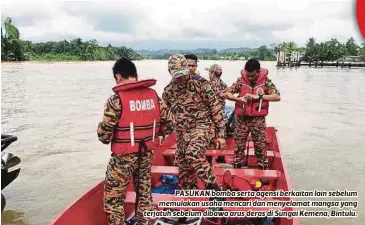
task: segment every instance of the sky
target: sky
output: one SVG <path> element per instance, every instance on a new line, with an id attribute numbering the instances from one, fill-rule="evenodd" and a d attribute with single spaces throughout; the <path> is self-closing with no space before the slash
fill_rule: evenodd
<path id="1" fill-rule="evenodd" d="M 210 0 L 186 0 L 182 1 L 170 0 L 104 0 L 92 1 L 20 0 L 1 0 L 1 14 L 2 24 L 5 17 L 12 17 L 13 24 L 18 27 L 22 39 L 38 42 L 68 40 L 80 37 L 84 40 L 96 39 L 100 45 L 111 44 L 117 46 L 125 46 L 140 50 L 213 48 L 217 49 L 247 47 L 254 48 L 263 45 L 277 44 L 286 41 L 293 41 L 303 47 L 309 38 L 313 37 L 318 41 L 324 41 L 335 38 L 344 43 L 349 37 L 354 37 L 357 42 L 361 43 L 365 41 L 358 28 L 356 17 L 356 0 Z"/>

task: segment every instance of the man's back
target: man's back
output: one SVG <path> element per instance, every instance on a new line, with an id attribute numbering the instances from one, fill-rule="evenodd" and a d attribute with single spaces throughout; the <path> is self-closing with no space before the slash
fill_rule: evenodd
<path id="1" fill-rule="evenodd" d="M 125 217 L 124 204 L 126 189 L 129 185 L 129 181 L 133 178 L 136 186 L 135 187 L 139 192 L 136 196 L 136 214 L 135 218 L 138 224 L 146 225 L 150 223 L 148 218 L 143 217 L 143 212 L 153 210 L 153 205 L 151 189 L 151 169 L 153 158 L 153 150 L 159 142 L 156 136 L 160 129 L 160 110 L 158 98 L 156 92 L 151 88 L 157 81 L 152 79 L 138 81 L 138 75 L 137 70 L 133 62 L 128 59 L 121 58 L 116 61 L 113 67 L 113 76 L 117 85 L 112 89 L 116 94 L 109 98 L 105 106 L 103 121 L 99 123 L 97 133 L 100 141 L 105 144 L 111 143 L 111 157 L 108 164 L 105 175 L 103 199 L 104 205 L 104 209 L 109 225 L 125 224 Z"/>
<path id="2" fill-rule="evenodd" d="M 217 78 L 212 81 L 211 82 L 212 87 L 219 101 L 222 106 L 222 110 L 224 111 L 225 107 L 225 94 L 227 87 L 227 85 L 219 78 Z"/>
<path id="3" fill-rule="evenodd" d="M 176 124 L 176 131 L 189 131 L 201 126 L 207 127 L 211 125 L 214 119 L 218 120 L 221 115 L 220 106 L 216 104 L 217 100 L 209 83 L 206 79 L 198 76 L 192 76 L 190 80 L 187 82 L 185 87 L 179 87 L 179 85 L 173 81 L 165 88 L 164 93 L 162 97 L 172 112 L 175 116 Z"/>

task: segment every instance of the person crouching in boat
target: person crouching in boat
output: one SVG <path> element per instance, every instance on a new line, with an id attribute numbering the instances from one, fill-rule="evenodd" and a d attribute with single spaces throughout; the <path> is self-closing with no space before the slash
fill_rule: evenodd
<path id="1" fill-rule="evenodd" d="M 200 178 L 207 188 L 220 190 L 216 182 L 216 177 L 210 165 L 207 161 L 204 153 L 213 137 L 210 127 L 213 124 L 216 130 L 216 140 L 218 147 L 225 148 L 226 142 L 224 138 L 225 125 L 223 119 L 223 114 L 219 102 L 214 93 L 208 80 L 200 76 L 192 75 L 189 71 L 186 58 L 180 54 L 172 54 L 168 60 L 168 71 L 173 78 L 169 84 L 165 87 L 162 97 L 167 106 L 174 115 L 175 121 L 174 128 L 177 134 L 177 149 L 175 153 L 175 164 L 179 169 L 179 189 L 198 189 L 197 178 Z"/>
<path id="2" fill-rule="evenodd" d="M 97 132 L 99 140 L 105 144 L 111 143 L 111 158 L 107 167 L 104 188 L 104 210 L 107 216 L 109 225 L 118 225 L 125 224 L 125 220 L 124 203 L 127 186 L 133 175 L 135 181 L 136 199 L 136 221 L 140 224 L 149 224 L 149 219 L 143 217 L 143 210 L 154 210 L 151 189 L 151 169 L 153 153 L 153 149 L 157 146 L 159 141 L 157 136 L 162 128 L 160 122 L 162 122 L 160 111 L 162 106 L 156 93 L 151 87 L 156 84 L 156 80 L 151 79 L 138 81 L 137 70 L 133 62 L 127 59 L 121 58 L 114 65 L 113 70 L 114 78 L 117 84 L 112 90 L 116 93 L 108 99 L 105 106 L 103 120 L 98 126 Z"/>
<path id="3" fill-rule="evenodd" d="M 266 127 L 265 117 L 269 114 L 269 101 L 280 101 L 280 93 L 272 81 L 267 77 L 268 73 L 268 70 L 260 67 L 259 61 L 255 59 L 251 59 L 246 62 L 245 67 L 241 72 L 241 77 L 227 89 L 227 99 L 236 101 L 234 112 L 236 128 L 235 126 L 234 138 L 236 145 L 234 149 L 234 168 L 241 168 L 247 165 L 247 155 L 245 159 L 245 149 L 248 139 L 249 134 L 251 133 L 258 165 L 262 169 L 266 169 L 268 165 L 265 149 L 267 144 Z M 237 102 L 237 99 L 243 100 L 244 104 Z M 238 99 L 232 95 L 239 93 Z"/>

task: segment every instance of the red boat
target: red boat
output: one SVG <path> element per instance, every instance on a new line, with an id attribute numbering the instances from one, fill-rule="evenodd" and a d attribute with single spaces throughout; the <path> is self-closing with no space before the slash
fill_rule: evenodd
<path id="1" fill-rule="evenodd" d="M 214 173 L 219 177 L 219 181 L 225 190 L 229 189 L 237 191 L 273 191 L 280 190 L 287 191 L 292 189 L 291 183 L 282 155 L 276 129 L 273 127 L 267 127 L 267 154 L 270 164 L 267 170 L 258 170 L 251 137 L 248 143 L 248 168 L 240 169 L 236 169 L 225 167 L 220 164 L 216 163 L 216 158 L 221 155 L 225 157 L 227 165 L 233 162 L 233 138 L 227 138 L 227 150 L 206 150 L 206 156 L 211 156 L 212 160 Z M 107 225 L 107 221 L 103 209 L 103 186 L 104 182 L 102 181 L 87 192 L 79 199 L 62 212 L 58 218 L 53 221 L 50 225 Z M 173 193 L 162 193 L 156 190 L 168 189 L 168 186 L 164 186 L 162 177 L 166 178 L 170 175 L 178 176 L 178 168 L 173 165 L 174 153 L 176 149 L 175 136 L 171 135 L 160 148 L 155 150 L 153 166 L 152 167 L 152 186 L 154 187 L 153 196 L 154 203 L 158 210 L 163 210 L 167 208 L 158 207 L 159 201 L 177 201 L 190 199 L 192 201 L 208 201 L 209 197 L 190 198 L 182 197 L 176 197 Z M 254 216 L 248 217 L 209 218 L 205 217 L 188 217 L 184 224 L 251 224 L 295 225 L 299 224 L 298 218 L 275 217 L 275 215 L 271 217 L 259 218 Z M 135 199 L 135 192 L 131 181 L 126 195 L 125 206 L 127 220 L 134 215 Z M 292 208 L 268 207 L 224 207 L 223 211 L 243 211 L 248 212 L 263 211 L 267 212 L 271 210 L 292 211 Z M 154 219 L 154 224 L 175 224 L 176 218 L 159 217 Z M 257 197 L 255 199 L 259 201 L 286 201 L 294 199 L 288 197 L 284 198 L 277 197 L 273 197 L 261 199 Z M 226 201 L 244 201 L 248 202 L 249 198 L 227 198 Z M 199 208 L 190 208 L 191 210 L 204 212 L 209 207 L 201 207 Z M 189 210 L 189 208 L 179 208 L 185 210 Z M 198 185 L 203 189 L 202 183 Z M 178 209 L 175 208 L 170 211 Z"/>

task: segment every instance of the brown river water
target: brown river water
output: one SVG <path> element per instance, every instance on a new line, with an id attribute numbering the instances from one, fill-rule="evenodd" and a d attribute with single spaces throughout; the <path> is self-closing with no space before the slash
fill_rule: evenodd
<path id="1" fill-rule="evenodd" d="M 6 149 L 20 157 L 22 170 L 18 178 L 2 191 L 8 202 L 2 217 L 2 224 L 19 224 L 46 225 L 51 221 L 68 205 L 103 178 L 110 154 L 109 147 L 102 144 L 97 140 L 96 127 L 102 116 L 104 103 L 111 94 L 114 83 L 112 72 L 113 62 L 44 62 L 28 62 L 24 63 L 1 63 L 1 132 L 18 136 L 18 141 Z M 269 68 L 269 76 L 280 90 L 282 97 L 281 102 L 271 104 L 270 114 L 267 118 L 267 124 L 277 128 L 282 147 L 283 156 L 295 189 L 311 190 L 318 189 L 327 190 L 346 189 L 359 192 L 357 213 L 359 217 L 354 219 L 342 218 L 333 219 L 311 218 L 300 219 L 300 224 L 327 224 L 331 225 L 354 224 L 365 224 L 365 137 L 365 68 L 312 68 L 308 67 L 277 69 L 274 62 L 262 62 L 262 66 Z M 141 78 L 154 78 L 159 81 L 155 88 L 160 95 L 171 79 L 167 71 L 167 60 L 146 60 L 136 62 L 138 72 Z M 229 85 L 239 77 L 239 72 L 244 66 L 245 61 L 219 61 L 223 68 L 223 80 Z M 198 69 L 204 77 L 208 77 L 205 69 L 215 61 L 200 61 Z M 332 198 L 328 200 L 346 200 L 346 198 Z"/>

